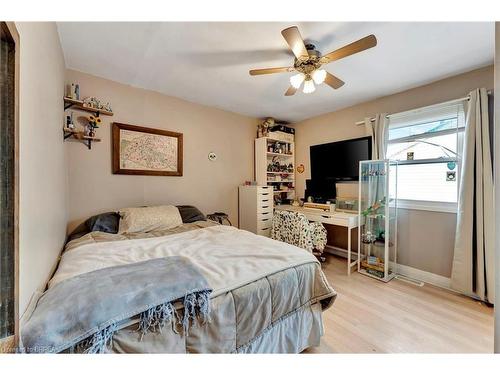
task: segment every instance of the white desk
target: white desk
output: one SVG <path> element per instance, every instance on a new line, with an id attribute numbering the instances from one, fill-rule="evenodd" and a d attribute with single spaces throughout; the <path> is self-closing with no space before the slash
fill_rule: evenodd
<path id="1" fill-rule="evenodd" d="M 302 207 L 297 207 L 289 205 L 278 205 L 274 207 L 277 210 L 281 210 L 297 212 L 304 214 L 309 221 L 314 221 L 339 226 L 346 227 L 348 232 L 348 244 L 347 249 L 344 249 L 333 246 L 327 245 L 325 251 L 329 250 L 328 248 L 347 253 L 347 274 L 350 275 L 352 266 L 357 266 L 358 260 L 351 261 L 352 257 L 351 234 L 352 229 L 358 227 L 358 215 L 353 213 L 331 212 L 314 209 L 310 209 Z"/>

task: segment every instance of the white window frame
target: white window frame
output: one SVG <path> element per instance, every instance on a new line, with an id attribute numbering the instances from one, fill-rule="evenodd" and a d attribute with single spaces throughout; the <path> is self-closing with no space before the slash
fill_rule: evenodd
<path id="1" fill-rule="evenodd" d="M 439 212 L 452 213 L 457 213 L 458 207 L 458 203 L 450 202 L 440 202 L 432 201 L 416 200 L 398 199 L 398 209 L 418 210 Z"/>
<path id="2" fill-rule="evenodd" d="M 453 161 L 457 163 L 457 202 L 430 201 L 422 200 L 398 199 L 398 208 L 412 210 L 419 210 L 440 212 L 453 213 L 457 213 L 458 207 L 458 198 L 460 185 L 461 167 L 461 157 L 463 153 L 463 139 L 465 127 L 465 119 L 462 117 L 463 123 L 458 125 L 460 126 L 456 129 L 448 129 L 431 133 L 426 133 L 425 138 L 429 138 L 450 134 L 457 133 L 457 150 L 458 156 L 451 158 L 444 158 L 412 160 L 399 160 L 398 165 L 418 164 L 422 164 Z M 393 143 L 398 143 L 415 139 L 424 138 L 423 134 L 421 134 L 393 139 L 387 141 L 387 145 Z M 434 109 L 440 106 L 436 105 L 431 107 Z M 416 125 L 423 122 L 419 121 L 414 124 Z M 462 116 L 464 117 L 465 107 Z M 390 122 L 388 132 L 391 127 Z M 423 112 L 417 111 L 421 114 Z"/>

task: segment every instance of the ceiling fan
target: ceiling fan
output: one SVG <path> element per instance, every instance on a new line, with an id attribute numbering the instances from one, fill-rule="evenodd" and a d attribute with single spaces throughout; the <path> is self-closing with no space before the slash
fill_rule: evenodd
<path id="1" fill-rule="evenodd" d="M 311 93 L 315 91 L 315 84 L 318 85 L 324 82 L 332 88 L 337 89 L 345 84 L 342 80 L 321 68 L 321 66 L 340 59 L 373 47 L 377 45 L 377 40 L 374 35 L 370 35 L 327 54 L 322 56 L 313 44 L 305 44 L 296 25 L 283 30 L 281 33 L 295 56 L 294 63 L 292 67 L 285 67 L 258 69 L 250 70 L 249 75 L 258 75 L 298 71 L 298 73 L 290 77 L 290 86 L 284 96 L 290 96 L 294 95 L 304 82 L 303 93 Z"/>

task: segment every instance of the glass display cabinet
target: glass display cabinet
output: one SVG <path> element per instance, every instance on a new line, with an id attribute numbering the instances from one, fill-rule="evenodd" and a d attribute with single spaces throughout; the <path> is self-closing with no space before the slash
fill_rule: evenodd
<path id="1" fill-rule="evenodd" d="M 385 282 L 390 281 L 395 275 L 395 269 L 397 258 L 397 162 L 388 160 L 360 161 L 359 182 L 359 208 L 358 213 L 359 217 L 358 240 L 358 272 Z"/>

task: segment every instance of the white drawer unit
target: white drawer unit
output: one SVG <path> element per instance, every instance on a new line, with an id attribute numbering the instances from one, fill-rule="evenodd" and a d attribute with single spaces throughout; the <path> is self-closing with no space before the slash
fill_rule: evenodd
<path id="1" fill-rule="evenodd" d="M 239 186 L 239 228 L 261 235 L 269 237 L 271 231 L 273 212 L 273 191 L 271 186 L 264 186 L 254 185 L 246 186 Z"/>

